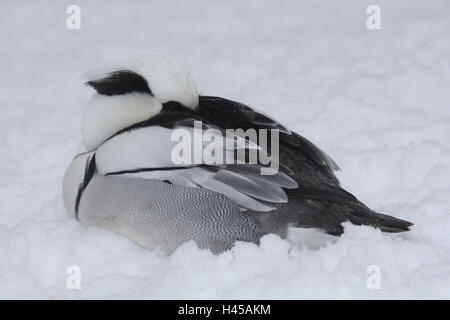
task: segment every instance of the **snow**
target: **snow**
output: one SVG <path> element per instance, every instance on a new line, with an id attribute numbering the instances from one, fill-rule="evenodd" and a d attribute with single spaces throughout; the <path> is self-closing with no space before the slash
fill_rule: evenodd
<path id="1" fill-rule="evenodd" d="M 309 298 L 407 299 L 450 298 L 450 4 L 446 1 L 345 1 L 245 1 L 184 1 L 157 2 L 77 1 L 4 2 L 0 14 L 1 27 L 0 120 L 0 298 L 188 298 L 192 299 L 243 298 Z M 79 75 L 104 63 L 113 63 L 142 53 L 165 54 L 179 58 L 191 70 L 201 93 L 227 97 L 255 106 L 316 143 L 333 157 L 343 170 L 338 174 L 344 187 L 374 209 L 415 222 L 410 233 L 394 235 L 384 234 L 372 228 L 346 225 L 344 236 L 315 250 L 298 242 L 298 230 L 293 231 L 289 241 L 270 235 L 263 237 L 260 246 L 239 242 L 233 250 L 216 256 L 187 242 L 171 256 L 143 249 L 127 239 L 100 229 L 84 228 L 66 214 L 62 203 L 61 188 L 63 172 L 80 144 L 82 113 L 91 91 L 83 86 Z M 373 31 L 366 29 L 366 9 L 371 3 L 381 7 L 382 29 Z M 78 3 L 82 13 L 81 30 L 67 30 L 66 25 L 66 7 Z M 68 290 L 66 268 L 77 264 L 81 271 L 81 290 Z M 371 290 L 366 285 L 369 265 L 378 265 L 381 271 L 381 288 Z"/>

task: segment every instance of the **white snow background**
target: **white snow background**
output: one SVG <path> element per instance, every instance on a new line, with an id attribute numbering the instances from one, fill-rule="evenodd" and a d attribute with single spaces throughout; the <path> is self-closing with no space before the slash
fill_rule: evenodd
<path id="1" fill-rule="evenodd" d="M 0 8 L 0 153 L 0 298 L 190 298 L 194 299 L 241 298 L 259 299 L 336 298 L 378 299 L 383 298 L 450 298 L 450 1 L 274 1 L 75 1 L 2 1 Z M 85 229 L 65 213 L 61 190 L 63 172 L 80 145 L 83 109 L 92 90 L 83 86 L 80 75 L 93 68 L 144 53 L 165 54 L 179 58 L 191 71 L 202 94 L 217 95 L 244 102 L 269 114 L 314 142 L 331 155 L 343 170 L 338 174 L 343 186 L 375 210 L 412 221 L 415 225 L 410 233 L 390 235 L 371 228 L 346 225 L 345 234 L 336 242 L 317 249 L 306 248 L 294 240 L 288 241 L 273 235 L 264 237 L 260 246 L 240 242 L 231 251 L 215 256 L 189 242 L 170 256 L 141 248 L 125 238 L 97 228 Z M 71 3 L 81 6 L 81 30 L 68 30 L 66 9 Z M 381 30 L 368 30 L 366 9 L 371 3 L 381 7 Z M 381 270 L 381 290 L 370 290 L 366 285 L 368 265 L 378 265 Z M 68 265 L 79 265 L 81 269 L 81 290 L 67 290 Z"/>

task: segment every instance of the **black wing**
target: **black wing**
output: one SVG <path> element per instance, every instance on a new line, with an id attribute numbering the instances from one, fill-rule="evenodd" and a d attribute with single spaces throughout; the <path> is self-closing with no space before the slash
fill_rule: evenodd
<path id="1" fill-rule="evenodd" d="M 339 169 L 338 165 L 323 151 L 305 138 L 296 133 L 289 130 L 273 119 L 241 103 L 219 97 L 205 96 L 200 96 L 198 108 L 195 110 L 195 114 L 205 119 L 209 122 L 219 127 L 226 129 L 231 129 L 242 128 L 244 131 L 250 128 L 259 129 L 276 129 L 280 130 L 280 164 L 282 171 L 294 177 L 298 184 L 311 187 L 320 184 L 329 184 L 335 187 L 340 185 L 337 179 L 332 172 Z"/>

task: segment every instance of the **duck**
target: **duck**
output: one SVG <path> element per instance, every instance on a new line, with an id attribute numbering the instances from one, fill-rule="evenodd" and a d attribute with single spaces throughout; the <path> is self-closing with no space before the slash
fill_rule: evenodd
<path id="1" fill-rule="evenodd" d="M 374 227 L 382 232 L 395 233 L 408 231 L 413 224 L 408 221 L 374 211 L 342 188 L 334 172 L 341 170 L 333 159 L 313 143 L 267 115 L 243 103 L 216 96 L 199 95 L 196 84 L 187 68 L 175 58 L 151 55 L 135 57 L 117 64 L 94 70 L 86 74 L 86 85 L 94 91 L 87 104 L 82 129 L 82 148 L 68 166 L 63 179 L 63 200 L 67 213 L 85 226 L 99 227 L 121 235 L 150 250 L 157 249 L 171 253 L 184 243 L 194 241 L 198 247 L 218 253 L 231 249 L 238 241 L 257 243 L 265 234 L 275 234 L 286 239 L 290 228 L 316 231 L 326 236 L 338 237 L 344 233 L 344 222 Z M 196 156 L 205 155 L 213 140 L 219 142 L 214 145 L 214 159 Z M 182 161 L 176 161 L 174 155 L 180 155 L 180 147 L 184 146 Z M 203 138 L 190 143 L 189 139 L 196 135 Z M 263 143 L 271 133 L 271 145 Z M 256 133 L 257 139 L 251 138 L 248 132 Z"/>

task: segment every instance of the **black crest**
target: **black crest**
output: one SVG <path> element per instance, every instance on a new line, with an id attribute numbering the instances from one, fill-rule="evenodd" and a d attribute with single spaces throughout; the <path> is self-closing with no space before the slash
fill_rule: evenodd
<path id="1" fill-rule="evenodd" d="M 147 82 L 143 77 L 136 73 L 128 70 L 120 70 L 108 74 L 105 78 L 86 82 L 86 85 L 93 87 L 99 94 L 110 96 L 115 95 L 120 95 L 128 93 L 136 92 L 152 94 Z"/>

